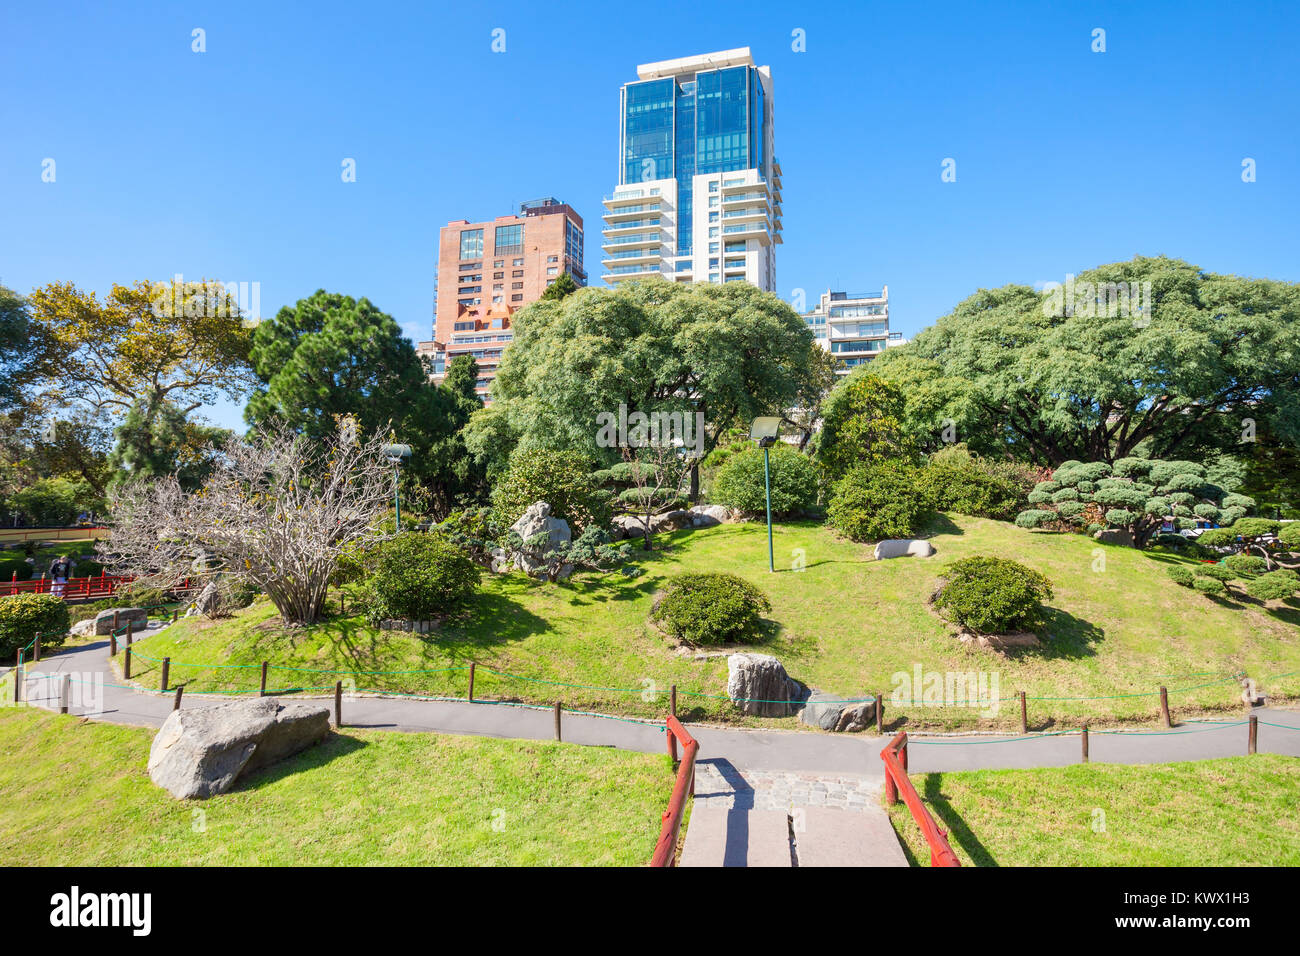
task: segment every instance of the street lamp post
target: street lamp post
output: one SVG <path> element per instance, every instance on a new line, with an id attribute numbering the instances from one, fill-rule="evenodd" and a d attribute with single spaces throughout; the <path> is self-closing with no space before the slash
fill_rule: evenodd
<path id="1" fill-rule="evenodd" d="M 780 417 L 760 417 L 754 419 L 751 426 L 750 437 L 764 451 L 764 465 L 767 525 L 769 552 L 769 571 L 774 573 L 773 539 L 771 510 L 769 449 L 776 443 L 781 421 Z"/>
<path id="2" fill-rule="evenodd" d="M 401 444 L 389 444 L 382 447 L 382 454 L 392 462 L 394 468 L 395 482 L 394 487 L 396 526 L 396 533 L 401 534 L 400 515 L 400 468 L 403 461 L 411 456 L 411 449 L 409 445 Z"/>

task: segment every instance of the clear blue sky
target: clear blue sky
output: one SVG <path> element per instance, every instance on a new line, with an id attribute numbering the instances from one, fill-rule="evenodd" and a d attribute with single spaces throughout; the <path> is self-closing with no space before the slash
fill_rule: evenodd
<path id="1" fill-rule="evenodd" d="M 260 283 L 263 316 L 320 288 L 372 299 L 416 339 L 429 337 L 438 228 L 450 220 L 508 214 L 520 200 L 551 194 L 574 205 L 587 221 L 587 267 L 599 285 L 600 200 L 616 179 L 618 88 L 644 62 L 748 45 L 775 77 L 776 152 L 783 164 L 785 244 L 777 250 L 779 292 L 891 287 L 893 327 L 911 336 L 980 286 L 1064 280 L 1066 274 L 1138 254 L 1179 256 L 1214 271 L 1300 281 L 1300 14 L 1295 3 L 994 4 L 560 4 L 316 3 L 291 10 L 272 3 L 45 3 L 5 3 L 0 20 L 0 282 L 22 292 L 59 278 L 102 293 L 114 282 L 187 276 Z M 212 420 L 238 426 L 238 408 L 211 408 Z M 956 159 L 957 183 L 941 183 L 941 161 Z M 339 178 L 344 157 L 357 160 L 357 183 Z M 191 52 L 193 28 L 205 29 L 207 53 Z M 1106 53 L 1091 52 L 1093 29 L 1106 30 Z M 1257 162 L 1257 182 L 1242 183 L 1241 162 Z M 56 160 L 56 183 L 40 180 L 45 158 Z M 495 28 L 505 29 L 506 53 L 490 50 Z M 791 50 L 794 29 L 806 31 L 806 53 Z"/>

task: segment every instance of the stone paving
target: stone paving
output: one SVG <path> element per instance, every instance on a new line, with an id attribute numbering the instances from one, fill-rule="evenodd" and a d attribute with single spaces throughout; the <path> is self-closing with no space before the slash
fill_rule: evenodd
<path id="1" fill-rule="evenodd" d="M 853 775 L 800 773 L 794 772 L 740 771 L 724 761 L 701 760 L 696 767 L 695 802 L 697 806 L 725 809 L 790 810 L 801 807 L 828 807 L 864 811 L 879 804 L 883 781 Z"/>

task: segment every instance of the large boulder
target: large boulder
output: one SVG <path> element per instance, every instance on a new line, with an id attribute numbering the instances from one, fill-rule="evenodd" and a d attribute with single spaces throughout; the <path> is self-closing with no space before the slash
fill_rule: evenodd
<path id="1" fill-rule="evenodd" d="M 568 544 L 572 538 L 570 527 L 564 519 L 552 517 L 551 506 L 545 502 L 534 502 L 509 529 L 525 541 L 545 532 L 547 537 L 540 547 L 526 546 L 515 555 L 515 566 L 531 576 L 547 567 L 546 557 L 560 546 Z M 558 577 L 567 577 L 573 570 L 572 564 L 565 564 Z"/>
<path id="2" fill-rule="evenodd" d="M 874 722 L 875 712 L 874 700 L 850 702 L 832 694 L 817 692 L 809 696 L 800 715 L 801 722 L 824 730 L 838 732 L 858 732 L 866 729 Z"/>
<path id="3" fill-rule="evenodd" d="M 697 505 L 688 510 L 691 517 L 691 523 L 693 527 L 708 527 L 727 522 L 731 519 L 731 509 L 721 505 Z"/>
<path id="4" fill-rule="evenodd" d="M 213 618 L 221 615 L 224 601 L 221 591 L 216 581 L 211 581 L 203 589 L 195 600 L 195 606 L 200 614 L 206 617 Z"/>
<path id="5" fill-rule="evenodd" d="M 1093 534 L 1094 539 L 1103 544 L 1111 544 L 1126 547 L 1134 547 L 1134 540 L 1131 532 L 1123 528 L 1109 528 L 1099 530 Z"/>
<path id="6" fill-rule="evenodd" d="M 114 629 L 114 616 L 117 615 L 118 627 L 123 627 L 128 621 L 132 623 L 134 629 L 139 629 L 147 626 L 148 618 L 147 610 L 140 608 L 118 608 L 100 611 L 94 619 L 93 633 L 97 636 L 104 636 L 110 634 Z"/>
<path id="7" fill-rule="evenodd" d="M 919 539 L 889 539 L 880 541 L 875 547 L 874 556 L 877 560 L 908 556 L 928 557 L 934 555 L 934 548 L 928 541 Z"/>
<path id="8" fill-rule="evenodd" d="M 738 653 L 728 656 L 728 671 L 727 694 L 732 701 L 743 713 L 756 716 L 781 717 L 792 715 L 798 708 L 806 696 L 806 688 L 799 682 L 789 677 L 785 669 L 775 656 L 750 653 Z"/>
<path id="9" fill-rule="evenodd" d="M 202 708 L 172 711 L 153 741 L 147 767 L 152 780 L 178 798 L 205 798 L 228 791 L 239 776 L 286 758 L 322 740 L 330 731 L 328 706 L 303 702 L 284 703 L 269 697 L 230 702 Z"/>
<path id="10" fill-rule="evenodd" d="M 655 516 L 651 519 L 652 529 L 656 532 L 678 530 L 692 526 L 692 517 L 689 512 L 682 510 L 674 510 Z"/>
<path id="11" fill-rule="evenodd" d="M 613 540 L 633 539 L 643 537 L 645 525 L 641 518 L 630 515 L 618 515 L 611 520 L 611 536 Z"/>

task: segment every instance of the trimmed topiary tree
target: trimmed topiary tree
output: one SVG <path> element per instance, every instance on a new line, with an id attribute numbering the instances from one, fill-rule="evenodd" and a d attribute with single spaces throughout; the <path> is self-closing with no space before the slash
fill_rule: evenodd
<path id="1" fill-rule="evenodd" d="M 1260 601 L 1283 600 L 1295 596 L 1300 589 L 1300 578 L 1294 570 L 1280 569 L 1263 574 L 1248 582 L 1246 589 L 1247 594 Z"/>
<path id="2" fill-rule="evenodd" d="M 900 461 L 893 461 L 872 465 L 860 465 L 853 468 L 834 485 L 827 513 L 829 522 L 840 533 L 855 541 L 867 541 L 912 537 L 935 515 L 933 503 L 920 478 L 920 469 Z"/>
<path id="3" fill-rule="evenodd" d="M 1096 519 L 1089 517 L 1095 510 L 1103 517 L 1106 527 L 1128 531 L 1136 548 L 1144 548 L 1159 531 L 1166 520 L 1172 519 L 1179 529 L 1189 530 L 1197 526 L 1197 519 L 1230 523 L 1243 518 L 1255 503 L 1250 497 L 1227 493 L 1208 479 L 1205 466 L 1196 462 L 1124 458 L 1113 463 L 1068 461 L 1059 466 L 1048 481 L 1040 482 L 1027 497 L 1033 509 L 1021 512 L 1016 521 L 1020 527 L 1035 528 L 1057 523 L 1082 529 Z"/>
<path id="4" fill-rule="evenodd" d="M 944 570 L 946 581 L 935 599 L 935 604 L 960 624 L 978 632 L 993 634 L 1005 634 L 1013 631 L 1034 630 L 1045 621 L 1045 610 L 1042 602 L 1053 597 L 1050 581 L 1040 573 L 1017 562 L 995 557 L 975 556 L 955 561 Z"/>
<path id="5" fill-rule="evenodd" d="M 496 523 L 506 529 L 519 519 L 528 507 L 539 501 L 549 503 L 553 516 L 567 520 L 575 537 L 589 526 L 608 527 L 611 517 L 610 492 L 600 488 L 592 473 L 592 463 L 581 454 L 568 451 L 531 450 L 513 455 L 505 473 L 491 493 Z"/>
<path id="6" fill-rule="evenodd" d="M 1203 532 L 1197 539 L 1197 544 L 1204 548 L 1219 552 L 1230 550 L 1238 554 L 1246 554 L 1255 551 L 1267 569 L 1272 569 L 1273 563 L 1266 541 L 1277 535 L 1281 528 L 1280 522 L 1258 517 L 1238 519 L 1228 526 Z"/>
<path id="7" fill-rule="evenodd" d="M 706 572 L 681 574 L 670 579 L 652 612 L 652 618 L 674 637 L 693 644 L 713 644 L 744 641 L 758 636 L 761 630 L 761 615 L 771 610 L 769 599 L 756 587 L 739 576 L 725 573 Z"/>
<path id="8" fill-rule="evenodd" d="M 817 504 L 819 486 L 817 468 L 811 459 L 785 444 L 778 443 L 770 449 L 770 477 L 772 510 L 774 515 L 791 515 Z M 751 447 L 729 457 L 714 477 L 709 493 L 712 502 L 732 507 L 749 514 L 763 513 L 766 508 L 763 450 Z"/>

